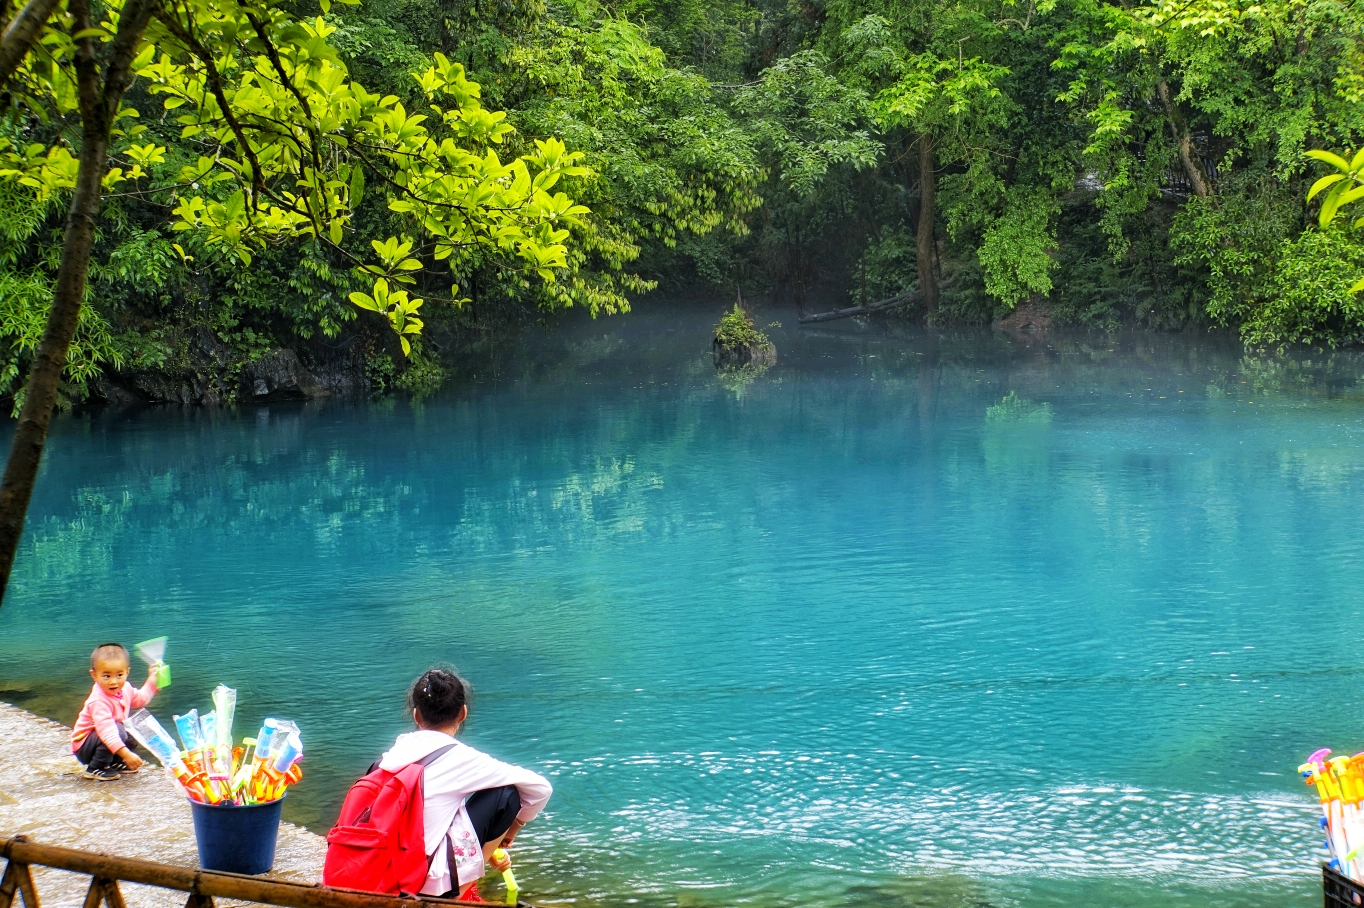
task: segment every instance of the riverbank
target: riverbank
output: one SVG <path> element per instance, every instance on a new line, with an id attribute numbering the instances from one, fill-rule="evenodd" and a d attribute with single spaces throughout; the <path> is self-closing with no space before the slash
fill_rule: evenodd
<path id="1" fill-rule="evenodd" d="M 81 778 L 81 767 L 70 754 L 70 728 L 0 702 L 0 839 L 23 833 L 37 843 L 65 846 L 189 867 L 199 866 L 189 805 L 163 771 L 151 767 L 111 783 L 97 783 Z M 270 878 L 313 884 L 319 880 L 325 847 L 323 838 L 286 822 L 281 826 L 275 866 Z M 86 876 L 35 867 L 36 886 L 44 908 L 82 905 L 89 881 Z M 184 894 L 124 884 L 123 893 L 130 908 L 180 907 Z"/>

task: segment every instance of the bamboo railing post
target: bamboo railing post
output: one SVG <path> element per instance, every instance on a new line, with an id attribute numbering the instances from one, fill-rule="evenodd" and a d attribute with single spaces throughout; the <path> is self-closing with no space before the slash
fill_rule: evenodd
<path id="1" fill-rule="evenodd" d="M 116 879 L 105 878 L 101 880 L 104 898 L 107 908 L 127 908 L 126 904 L 123 898 Z"/>
<path id="2" fill-rule="evenodd" d="M 12 859 L 7 862 L 3 876 L 0 876 L 0 908 L 11 908 L 14 895 L 18 888 L 17 872 L 15 868 L 15 863 Z"/>
<path id="3" fill-rule="evenodd" d="M 11 908 L 16 890 L 20 895 L 26 908 L 39 908 L 39 902 L 29 865 L 15 860 L 11 858 L 8 862 L 4 876 L 0 881 L 0 908 Z"/>
<path id="4" fill-rule="evenodd" d="M 22 863 L 17 866 L 16 871 L 18 879 L 19 891 L 27 908 L 40 908 L 40 904 L 32 876 L 30 864 Z"/>
<path id="5" fill-rule="evenodd" d="M 29 866 L 10 855 L 7 850 L 6 854 L 7 860 L 6 870 L 0 880 L 0 908 L 12 908 L 13 900 L 16 890 L 20 894 L 27 908 L 40 908 Z M 15 835 L 11 841 L 15 843 L 28 843 L 28 838 L 23 835 Z"/>
<path id="6" fill-rule="evenodd" d="M 101 877 L 92 877 L 82 908 L 99 908 L 101 902 L 104 896 Z"/>
<path id="7" fill-rule="evenodd" d="M 19 862 L 11 858 L 8 863 L 5 875 L 8 886 L 0 883 L 0 908 L 10 908 L 15 890 L 19 893 L 26 908 L 41 908 L 33 880 L 30 865 Z"/>

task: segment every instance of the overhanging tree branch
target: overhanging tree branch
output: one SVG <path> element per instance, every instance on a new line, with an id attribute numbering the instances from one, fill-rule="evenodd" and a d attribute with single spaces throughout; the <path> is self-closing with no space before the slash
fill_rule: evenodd
<path id="1" fill-rule="evenodd" d="M 49 19 L 59 4 L 61 0 L 30 0 L 7 25 L 0 39 L 0 88 L 4 87 L 22 62 L 35 45 Z"/>

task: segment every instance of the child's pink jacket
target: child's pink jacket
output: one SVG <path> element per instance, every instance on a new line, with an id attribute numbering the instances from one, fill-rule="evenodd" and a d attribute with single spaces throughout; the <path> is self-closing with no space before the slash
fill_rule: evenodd
<path id="1" fill-rule="evenodd" d="M 101 741 L 111 752 L 116 753 L 125 745 L 118 733 L 116 723 L 125 721 L 131 709 L 139 709 L 149 703 L 158 691 L 153 677 L 139 690 L 127 682 L 118 695 L 110 695 L 100 684 L 95 684 L 79 715 L 72 732 L 72 753 L 78 752 L 81 744 L 93 730 Z"/>

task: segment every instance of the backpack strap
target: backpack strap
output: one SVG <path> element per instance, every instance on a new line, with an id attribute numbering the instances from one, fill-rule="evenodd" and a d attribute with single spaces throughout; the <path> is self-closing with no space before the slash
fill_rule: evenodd
<path id="1" fill-rule="evenodd" d="M 452 741 L 450 744 L 440 747 L 417 762 L 424 768 L 428 766 L 456 746 L 457 742 Z"/>
<path id="2" fill-rule="evenodd" d="M 437 749 L 418 762 L 424 769 L 433 763 L 450 750 L 455 747 L 457 742 L 453 742 Z M 447 858 L 453 877 L 455 874 L 452 847 L 447 830 L 444 840 L 447 851 Z M 429 857 L 427 867 L 428 875 L 436 855 L 439 851 L 439 844 Z M 455 882 L 457 887 L 458 881 L 456 876 Z"/>
<path id="3" fill-rule="evenodd" d="M 454 747 L 457 742 L 452 743 L 438 748 L 415 763 L 425 768 Z M 366 776 L 380 767 L 381 760 L 375 760 L 369 767 L 366 772 Z"/>

